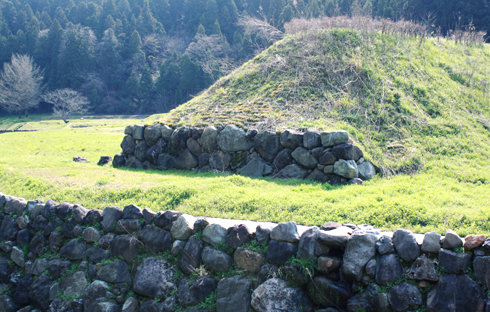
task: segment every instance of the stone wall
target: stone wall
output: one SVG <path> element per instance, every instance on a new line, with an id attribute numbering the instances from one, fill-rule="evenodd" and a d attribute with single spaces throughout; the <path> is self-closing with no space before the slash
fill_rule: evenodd
<path id="1" fill-rule="evenodd" d="M 437 233 L 415 234 L 403 229 L 385 233 L 366 225 L 341 224 L 330 222 L 318 227 L 299 226 L 292 222 L 276 224 L 194 217 L 174 211 L 154 212 L 131 205 L 124 208 L 108 207 L 103 210 L 91 209 L 67 203 L 31 201 L 0 194 L 0 312 L 21 311 L 126 311 L 215 311 L 219 312 L 280 311 L 350 311 L 460 311 L 477 312 L 490 311 L 488 297 L 490 286 L 490 240 L 483 235 L 469 235 L 463 239 L 449 229 L 443 237 Z"/>
<path id="2" fill-rule="evenodd" d="M 376 171 L 374 166 L 363 158 L 363 153 L 357 146 L 353 145 L 346 131 L 321 132 L 312 130 L 302 132 L 289 130 L 279 133 L 266 131 L 258 133 L 254 130 L 246 131 L 234 125 L 217 128 L 213 126 L 198 128 L 182 127 L 175 129 L 157 123 L 150 126 L 137 125 L 125 127 L 125 136 L 121 144 L 122 152 L 113 158 L 113 167 L 147 168 L 164 170 L 171 169 L 183 169 L 201 172 L 210 171 L 228 171 L 251 177 L 259 177 L 268 176 L 282 178 L 310 179 L 332 184 L 355 183 L 359 184 L 375 175 Z"/>

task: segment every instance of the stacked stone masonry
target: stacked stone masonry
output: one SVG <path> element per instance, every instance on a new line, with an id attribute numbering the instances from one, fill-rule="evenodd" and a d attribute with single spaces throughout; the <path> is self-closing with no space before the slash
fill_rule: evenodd
<path id="1" fill-rule="evenodd" d="M 154 212 L 131 205 L 121 208 L 112 206 L 99 210 L 66 203 L 29 201 L 0 193 L 0 311 L 9 312 L 17 311 L 130 312 L 209 311 L 226 312 L 305 311 L 340 312 L 379 311 L 490 312 L 489 292 L 490 286 L 490 240 L 483 235 L 469 235 L 463 239 L 449 229 L 444 236 L 435 232 L 417 234 L 401 229 L 391 232 L 382 232 L 370 226 L 328 222 L 319 227 L 298 226 L 293 222 L 276 224 L 245 222 L 234 224 L 232 220 L 198 218 L 175 211 Z"/>
<path id="2" fill-rule="evenodd" d="M 281 133 L 266 131 L 258 133 L 255 129 L 246 131 L 234 125 L 219 127 L 209 126 L 203 129 L 188 127 L 182 127 L 175 129 L 157 123 L 150 126 L 137 125 L 125 127 L 125 136 L 121 144 L 122 153 L 114 156 L 113 163 L 114 168 L 123 167 L 166 170 L 171 169 L 193 170 L 198 172 L 215 171 L 227 171 L 250 177 L 266 177 L 308 179 L 334 184 L 361 184 L 363 180 L 371 179 L 377 172 L 373 164 L 363 158 L 363 153 L 357 146 L 353 145 L 346 131 L 323 132 L 311 130 L 303 132 L 287 130 Z"/>

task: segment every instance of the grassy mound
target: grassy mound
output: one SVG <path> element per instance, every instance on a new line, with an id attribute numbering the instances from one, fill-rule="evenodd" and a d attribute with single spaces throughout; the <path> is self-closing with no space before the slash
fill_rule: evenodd
<path id="1" fill-rule="evenodd" d="M 488 183 L 490 179 L 490 145 L 489 134 L 490 124 L 489 81 L 490 47 L 486 45 L 455 43 L 447 40 L 425 39 L 343 29 L 334 29 L 325 31 L 292 35 L 280 41 L 226 77 L 221 79 L 205 92 L 167 114 L 159 116 L 162 123 L 180 125 L 236 124 L 244 127 L 281 129 L 291 127 L 300 129 L 313 127 L 321 130 L 346 129 L 363 149 L 368 158 L 381 168 L 385 174 L 424 172 L 452 177 L 470 183 Z"/>

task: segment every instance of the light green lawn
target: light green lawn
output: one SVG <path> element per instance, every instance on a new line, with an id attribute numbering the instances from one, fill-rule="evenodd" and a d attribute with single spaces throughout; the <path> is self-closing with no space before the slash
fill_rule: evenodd
<path id="1" fill-rule="evenodd" d="M 309 181 L 258 179 L 229 175 L 171 171 L 164 172 L 127 169 L 115 169 L 110 166 L 96 166 L 99 156 L 108 155 L 112 156 L 121 151 L 119 146 L 125 125 L 146 122 L 136 118 L 120 119 L 95 119 L 73 120 L 66 126 L 61 120 L 40 120 L 27 123 L 22 129 L 43 129 L 37 132 L 0 133 L 0 192 L 29 199 L 64 201 L 81 204 L 88 208 L 103 208 L 109 205 L 125 206 L 131 203 L 157 211 L 171 209 L 195 215 L 281 222 L 293 220 L 300 224 L 313 224 L 320 225 L 327 221 L 361 224 L 366 223 L 387 230 L 403 227 L 418 232 L 435 230 L 442 233 L 445 229 L 452 228 L 462 235 L 473 233 L 490 234 L 490 185 L 477 181 L 473 183 L 463 182 L 450 172 L 454 169 L 449 163 L 444 175 L 439 174 L 441 167 L 429 168 L 420 174 L 412 176 L 402 175 L 389 178 L 376 178 L 359 186 L 331 186 Z M 87 157 L 92 163 L 76 163 L 71 160 L 75 155 Z M 15 126 L 16 120 L 0 118 L 0 126 L 6 124 Z"/>

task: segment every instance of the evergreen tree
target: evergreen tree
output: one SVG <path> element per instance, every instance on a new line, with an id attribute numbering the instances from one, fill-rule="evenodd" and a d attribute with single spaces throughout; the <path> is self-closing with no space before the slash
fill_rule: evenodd
<path id="1" fill-rule="evenodd" d="M 149 106 L 149 102 L 151 101 L 151 97 L 154 85 L 152 76 L 148 67 L 144 66 L 141 77 L 138 90 L 138 94 L 142 103 L 142 107 L 139 109 L 142 109 L 142 112 L 148 112 Z"/>
<path id="2" fill-rule="evenodd" d="M 204 26 L 201 24 L 200 24 L 197 30 L 196 34 L 197 34 L 201 35 L 206 36 L 206 32 Z"/>
<path id="3" fill-rule="evenodd" d="M 207 0 L 206 9 L 205 13 L 201 16 L 200 24 L 204 26 L 204 27 L 210 35 L 211 34 L 213 33 L 214 24 L 215 22 L 218 18 L 218 8 L 217 4 L 215 0 Z"/>

